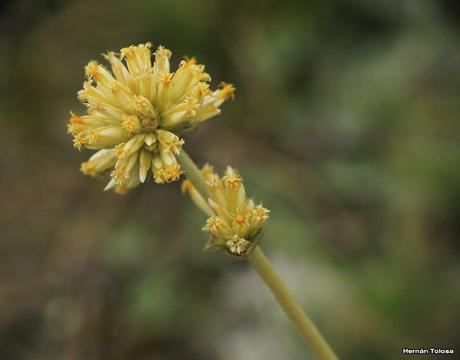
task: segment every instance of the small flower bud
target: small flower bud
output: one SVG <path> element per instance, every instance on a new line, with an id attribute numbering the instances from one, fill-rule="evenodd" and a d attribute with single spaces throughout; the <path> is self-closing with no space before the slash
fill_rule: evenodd
<path id="1" fill-rule="evenodd" d="M 246 198 L 242 177 L 233 168 L 228 167 L 223 178 L 215 173 L 212 166 L 206 164 L 201 171 L 206 180 L 210 198 L 206 202 L 189 180 L 185 180 L 182 185 L 183 192 L 187 192 L 197 206 L 210 216 L 202 230 L 210 234 L 211 238 L 205 246 L 205 250 L 214 249 L 223 251 L 229 255 L 240 258 L 249 255 L 260 239 L 265 223 L 269 216 L 269 210 L 260 205 L 255 206 L 253 201 Z"/>

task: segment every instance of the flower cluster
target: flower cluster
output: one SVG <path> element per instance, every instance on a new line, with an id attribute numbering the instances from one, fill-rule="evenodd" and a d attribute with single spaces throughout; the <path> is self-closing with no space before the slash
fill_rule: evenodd
<path id="1" fill-rule="evenodd" d="M 209 87 L 210 76 L 204 70 L 204 66 L 197 64 L 194 58 L 183 60 L 175 72 L 170 72 L 170 63 L 171 51 L 161 46 L 154 53 L 154 60 L 152 64 L 151 43 L 121 49 L 120 54 L 110 52 L 104 55 L 111 66 L 111 71 L 95 61 L 90 61 L 85 68 L 86 78 L 82 90 L 78 92 L 78 97 L 87 107 L 87 115 L 71 115 L 68 130 L 74 137 L 74 145 L 78 150 L 85 148 L 99 150 L 86 162 L 82 163 L 81 170 L 84 174 L 96 176 L 112 168 L 111 179 L 105 189 L 113 189 L 119 193 L 123 193 L 145 181 L 150 170 L 156 183 L 163 183 L 178 180 L 182 171 L 176 159 L 184 142 L 174 133 L 179 130 L 193 128 L 200 123 L 220 113 L 219 108 L 224 101 L 233 95 L 234 89 L 232 85 L 223 83 L 219 89 L 212 91 Z"/>
<path id="2" fill-rule="evenodd" d="M 209 197 L 206 202 L 189 180 L 185 180 L 182 185 L 182 191 L 188 193 L 197 206 L 210 216 L 207 220 L 203 230 L 211 234 L 211 238 L 206 245 L 204 249 L 214 249 L 223 250 L 231 255 L 238 256 L 245 256 L 256 246 L 259 239 L 265 223 L 269 216 L 269 211 L 261 205 L 255 205 L 252 199 L 247 200 L 242 178 L 232 167 L 227 167 L 224 176 L 220 177 L 214 171 L 213 167 L 207 164 L 201 170 L 206 181 Z"/>

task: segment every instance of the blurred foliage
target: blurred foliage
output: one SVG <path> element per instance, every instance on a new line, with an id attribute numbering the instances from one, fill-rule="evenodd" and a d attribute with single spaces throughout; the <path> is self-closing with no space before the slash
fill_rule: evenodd
<path id="1" fill-rule="evenodd" d="M 266 289 L 247 264 L 201 251 L 207 236 L 199 231 L 205 218 L 179 192 L 178 184 L 158 186 L 149 183 L 124 196 L 101 192 L 105 181 L 89 179 L 77 171 L 90 152 L 76 153 L 65 130 L 69 110 L 83 110 L 75 96 L 83 80 L 83 65 L 103 52 L 146 41 L 171 47 L 175 65 L 184 55 L 194 55 L 206 65 L 216 84 L 222 80 L 237 84 L 236 100 L 223 106 L 223 114 L 186 136 L 186 148 L 199 163 L 210 161 L 222 170 L 228 163 L 240 169 L 246 179 L 248 192 L 272 210 L 263 247 L 343 359 L 395 359 L 403 347 L 434 346 L 460 347 L 459 229 L 460 197 L 460 142 L 458 116 L 460 109 L 460 6 L 453 0 L 384 1 L 357 0 L 297 1 L 250 1 L 159 0 L 109 1 L 20 0 L 2 2 L 0 24 L 0 132 L 3 136 L 0 145 L 0 251 L 0 359 L 308 359 L 307 350 Z"/>

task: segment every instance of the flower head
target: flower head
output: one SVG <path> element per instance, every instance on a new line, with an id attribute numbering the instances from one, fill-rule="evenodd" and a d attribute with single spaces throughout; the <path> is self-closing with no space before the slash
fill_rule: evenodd
<path id="1" fill-rule="evenodd" d="M 120 53 L 109 52 L 104 55 L 111 66 L 111 71 L 95 61 L 90 61 L 85 68 L 86 80 L 77 97 L 87 106 L 87 115 L 71 114 L 67 131 L 74 136 L 74 147 L 80 150 L 84 148 L 98 150 L 89 160 L 81 165 L 81 170 L 84 174 L 95 176 L 111 169 L 111 179 L 106 187 L 121 194 L 145 181 L 150 170 L 156 183 L 163 183 L 177 180 L 183 172 L 175 157 L 180 152 L 184 141 L 175 134 L 176 131 L 193 128 L 203 121 L 220 113 L 220 105 L 233 95 L 234 87 L 229 84 L 222 84 L 219 89 L 212 91 L 209 87 L 210 76 L 204 70 L 204 66 L 198 64 L 194 58 L 183 60 L 175 72 L 171 72 L 169 60 L 172 52 L 160 45 L 154 53 L 154 60 L 152 64 L 151 43 L 121 49 Z"/>
<path id="2" fill-rule="evenodd" d="M 203 230 L 210 234 L 211 238 L 206 245 L 205 249 L 216 249 L 223 250 L 229 254 L 235 256 L 245 256 L 256 246 L 259 239 L 265 223 L 269 216 L 269 210 L 261 205 L 255 205 L 253 201 L 246 198 L 245 190 L 242 177 L 232 167 L 227 167 L 224 176 L 221 177 L 215 173 L 213 167 L 206 164 L 201 171 L 206 181 L 207 188 L 209 192 L 209 197 L 207 201 L 200 195 L 189 180 L 185 180 L 182 185 L 182 191 L 188 193 L 197 206 L 209 215 Z"/>

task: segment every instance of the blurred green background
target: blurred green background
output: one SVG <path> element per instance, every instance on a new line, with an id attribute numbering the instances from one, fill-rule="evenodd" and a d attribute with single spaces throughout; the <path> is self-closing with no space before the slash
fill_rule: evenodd
<path id="1" fill-rule="evenodd" d="M 100 53 L 147 41 L 168 46 L 173 52 L 174 66 L 184 56 L 196 55 L 213 77 L 214 86 L 223 80 L 237 85 L 235 100 L 223 105 L 223 114 L 185 135 L 185 148 L 198 163 L 213 162 L 220 171 L 229 163 L 239 169 L 245 177 L 247 191 L 273 211 L 262 247 L 343 359 L 399 359 L 402 347 L 435 346 L 460 348 L 459 225 L 460 203 L 460 6 L 456 0 L 378 1 L 365 0 L 267 1 L 144 0 L 124 1 L 16 1 L 1 2 L 0 32 L 0 359 L 134 359 L 291 360 L 312 359 L 302 341 L 249 265 L 215 254 L 200 251 L 208 237 L 200 231 L 205 218 L 179 191 L 179 183 L 159 186 L 150 182 L 123 196 L 101 191 L 106 182 L 83 176 L 78 169 L 91 151 L 76 152 L 66 131 L 69 110 L 84 111 L 75 96 L 83 81 L 83 66 L 91 59 L 103 60 Z"/>

